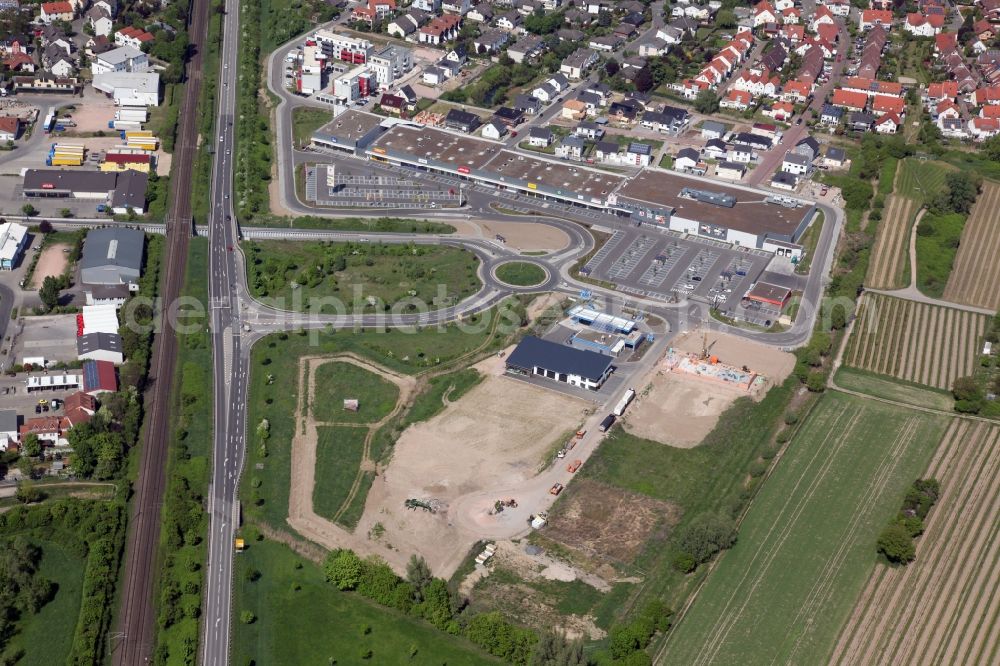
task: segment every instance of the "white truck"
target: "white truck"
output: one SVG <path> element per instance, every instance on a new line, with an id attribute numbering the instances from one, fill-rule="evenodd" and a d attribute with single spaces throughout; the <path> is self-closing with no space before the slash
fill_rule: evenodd
<path id="1" fill-rule="evenodd" d="M 635 393 L 634 389 L 630 388 L 626 392 L 613 410 L 613 415 L 620 417 L 624 412 L 630 403 L 635 398 Z"/>

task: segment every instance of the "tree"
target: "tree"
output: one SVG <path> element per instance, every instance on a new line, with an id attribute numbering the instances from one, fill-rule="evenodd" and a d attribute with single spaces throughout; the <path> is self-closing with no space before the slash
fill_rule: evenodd
<path id="1" fill-rule="evenodd" d="M 877 550 L 891 562 L 899 564 L 906 564 L 915 560 L 915 547 L 913 539 L 906 527 L 895 522 L 884 529 L 877 540 Z"/>
<path id="2" fill-rule="evenodd" d="M 980 152 L 986 156 L 991 161 L 1000 161 L 1000 135 L 995 135 L 982 143 L 980 147 Z"/>
<path id="3" fill-rule="evenodd" d="M 38 227 L 41 234 L 50 234 L 53 230 L 53 226 L 48 220 L 44 220 L 39 223 Z"/>
<path id="4" fill-rule="evenodd" d="M 37 210 L 29 203 L 22 205 L 22 213 L 27 217 L 32 217 L 37 214 Z"/>
<path id="5" fill-rule="evenodd" d="M 42 453 L 42 446 L 38 436 L 34 433 L 29 433 L 25 438 L 23 445 L 24 454 L 28 456 L 38 458 Z"/>
<path id="6" fill-rule="evenodd" d="M 695 517 L 679 534 L 677 544 L 681 552 L 691 555 L 698 563 L 706 561 L 719 551 L 730 547 L 736 540 L 737 532 L 733 521 L 715 514 L 707 513 Z"/>
<path id="7" fill-rule="evenodd" d="M 39 297 L 46 310 L 51 310 L 57 306 L 59 301 L 60 288 L 58 279 L 53 276 L 46 276 L 39 292 Z"/>
<path id="8" fill-rule="evenodd" d="M 737 27 L 737 20 L 734 12 L 730 9 L 722 9 L 716 14 L 715 24 L 719 27 L 725 29 L 731 29 Z"/>
<path id="9" fill-rule="evenodd" d="M 643 92 L 647 92 L 654 87 L 654 80 L 649 67 L 648 66 L 642 68 L 636 75 L 633 81 L 633 83 L 638 91 Z"/>
<path id="10" fill-rule="evenodd" d="M 335 585 L 338 589 L 343 591 L 355 589 L 361 581 L 361 577 L 363 570 L 363 562 L 352 550 L 338 549 L 331 552 L 327 557 L 323 566 L 326 580 Z"/>
<path id="11" fill-rule="evenodd" d="M 969 376 L 965 377 L 959 377 L 954 380 L 952 388 L 953 397 L 955 398 L 955 410 L 962 413 L 977 413 L 982 409 L 984 397 L 982 389 L 977 381 L 974 377 Z"/>
<path id="12" fill-rule="evenodd" d="M 694 102 L 694 107 L 699 113 L 706 114 L 712 114 L 719 110 L 719 97 L 711 90 L 706 88 L 699 92 Z"/>
<path id="13" fill-rule="evenodd" d="M 44 498 L 44 494 L 30 481 L 21 481 L 16 488 L 15 499 L 23 504 L 27 504 L 40 501 Z"/>
<path id="14" fill-rule="evenodd" d="M 412 554 L 408 563 L 406 573 L 406 580 L 414 587 L 418 601 L 423 599 L 422 590 L 433 580 L 433 576 L 424 558 L 415 554 Z"/>

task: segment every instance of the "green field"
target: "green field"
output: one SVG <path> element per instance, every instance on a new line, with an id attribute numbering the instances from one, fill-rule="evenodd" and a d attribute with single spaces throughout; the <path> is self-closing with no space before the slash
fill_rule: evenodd
<path id="1" fill-rule="evenodd" d="M 924 386 L 890 378 L 855 368 L 841 367 L 835 377 L 835 384 L 842 388 L 911 405 L 936 409 L 944 411 L 952 411 L 954 404 L 954 399 L 948 391 L 934 390 Z"/>
<path id="2" fill-rule="evenodd" d="M 956 258 L 967 216 L 959 213 L 951 213 L 936 215 L 927 212 L 921 220 L 917 230 L 916 244 L 917 264 L 917 285 L 921 292 L 936 299 L 942 297 Z"/>
<path id="3" fill-rule="evenodd" d="M 248 280 L 252 294 L 257 298 L 276 303 L 283 309 L 333 314 L 349 312 L 381 312 L 401 301 L 413 300 L 402 311 L 412 311 L 421 303 L 432 309 L 454 303 L 475 293 L 482 286 L 477 274 L 478 260 L 470 251 L 442 246 L 367 243 L 340 243 L 263 241 L 246 243 Z"/>
<path id="4" fill-rule="evenodd" d="M 497 278 L 507 284 L 515 286 L 534 286 L 543 282 L 546 278 L 546 272 L 538 265 L 526 262 L 515 262 L 506 263 L 499 266 L 495 272 Z"/>
<path id="5" fill-rule="evenodd" d="M 399 393 L 396 385 L 372 372 L 351 363 L 343 362 L 330 362 L 319 366 L 315 372 L 316 395 L 310 396 L 314 416 L 318 421 L 330 423 L 376 423 L 386 417 L 395 408 Z M 350 398 L 359 399 L 359 409 L 356 413 L 343 409 L 343 400 Z"/>
<path id="6" fill-rule="evenodd" d="M 943 163 L 930 160 L 923 160 L 913 157 L 902 160 L 898 180 L 896 184 L 896 194 L 922 202 L 930 201 L 944 186 L 945 178 L 951 167 Z"/>
<path id="7" fill-rule="evenodd" d="M 237 557 L 234 580 L 232 663 L 243 665 L 252 662 L 261 666 L 351 664 L 445 664 L 456 666 L 500 663 L 467 642 L 400 613 L 377 606 L 354 593 L 340 593 L 325 581 L 319 567 L 295 554 L 285 546 L 271 542 L 251 542 L 250 547 Z M 241 612 L 248 610 L 257 616 L 252 625 L 240 621 Z M 252 583 L 247 580 L 247 570 L 259 571 L 260 578 Z"/>
<path id="8" fill-rule="evenodd" d="M 43 550 L 38 574 L 57 584 L 58 588 L 54 598 L 43 606 L 37 614 L 23 616 L 17 624 L 18 630 L 9 643 L 8 654 L 20 649 L 25 650 L 25 658 L 19 663 L 30 664 L 64 664 L 69 656 L 75 626 L 80 612 L 84 561 L 66 550 L 63 546 L 53 541 L 31 539 Z"/>
<path id="9" fill-rule="evenodd" d="M 473 353 L 487 353 L 502 348 L 509 333 L 496 334 L 493 327 L 498 320 L 502 331 L 507 329 L 510 315 L 502 314 L 495 308 L 482 314 L 469 316 L 462 326 L 451 324 L 440 327 L 429 327 L 415 332 L 411 329 L 369 330 L 361 333 L 349 330 L 281 333 L 269 336 L 254 346 L 251 356 L 248 403 L 248 431 L 253 433 L 264 418 L 268 419 L 271 431 L 265 443 L 252 433 L 248 443 L 249 458 L 242 496 L 252 499 L 245 506 L 247 514 L 277 527 L 285 526 L 290 476 L 290 447 L 298 398 L 298 361 L 299 357 L 351 352 L 404 374 L 417 374 L 437 369 L 445 371 L 450 363 L 462 363 L 462 359 Z M 393 423 L 389 422 L 374 436 L 371 457 L 376 460 L 395 443 Z M 517 320 L 524 308 L 519 304 L 512 311 L 503 306 L 502 313 L 512 312 Z"/>
<path id="10" fill-rule="evenodd" d="M 361 427 L 320 426 L 317 430 L 318 439 L 315 484 L 313 495 L 313 506 L 316 513 L 331 520 L 335 518 L 349 495 L 363 459 L 364 445 L 369 429 Z"/>
<path id="11" fill-rule="evenodd" d="M 320 109 L 301 107 L 297 107 L 292 110 L 293 136 L 294 143 L 296 147 L 303 147 L 310 143 L 312 134 L 322 126 L 332 120 L 332 114 L 328 111 Z"/>
<path id="12" fill-rule="evenodd" d="M 834 392 L 823 396 L 755 500 L 742 525 L 737 543 L 721 560 L 666 644 L 665 663 L 689 664 L 730 663 L 753 664 L 786 663 L 823 664 L 876 561 L 875 540 L 887 521 L 897 512 L 907 486 L 923 472 L 949 419 L 900 409 Z"/>

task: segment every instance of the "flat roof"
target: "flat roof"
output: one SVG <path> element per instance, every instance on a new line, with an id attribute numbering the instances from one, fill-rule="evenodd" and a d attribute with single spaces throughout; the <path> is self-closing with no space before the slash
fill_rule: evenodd
<path id="1" fill-rule="evenodd" d="M 785 287 L 764 282 L 758 282 L 747 294 L 748 299 L 774 303 L 782 303 L 791 295 L 791 290 Z"/>
<path id="2" fill-rule="evenodd" d="M 612 365 L 612 357 L 586 350 L 581 350 L 535 337 L 529 336 L 523 339 L 505 361 L 507 366 L 525 369 L 537 367 L 562 374 L 576 375 L 592 381 L 599 381 Z"/>
<path id="3" fill-rule="evenodd" d="M 369 150 L 377 152 L 379 148 L 393 152 L 457 166 L 466 166 L 473 169 L 482 169 L 501 149 L 496 143 L 460 135 L 429 127 L 417 127 L 401 124 L 393 127 L 374 142 Z"/>
<path id="4" fill-rule="evenodd" d="M 545 160 L 504 150 L 489 165 L 487 170 L 503 176 L 517 178 L 533 183 L 543 184 L 558 191 L 564 196 L 583 195 L 604 199 L 618 188 L 625 179 L 620 176 L 587 168 L 583 166 Z"/>
<path id="5" fill-rule="evenodd" d="M 355 142 L 366 135 L 383 121 L 383 117 L 350 109 L 340 114 L 318 129 L 315 133 L 330 135 L 351 142 Z"/>
<path id="6" fill-rule="evenodd" d="M 730 187 L 716 181 L 687 179 L 667 172 L 646 169 L 627 181 L 618 191 L 619 200 L 626 199 L 656 207 L 673 209 L 676 216 L 756 235 L 770 233 L 791 236 L 811 209 L 807 206 L 790 208 L 777 204 L 767 203 L 764 195 Z M 686 188 L 705 190 L 734 197 L 737 203 L 731 208 L 705 203 L 680 196 L 680 191 Z"/>
<path id="7" fill-rule="evenodd" d="M 596 330 L 591 328 L 579 330 L 573 337 L 573 339 L 581 339 L 593 343 L 602 345 L 610 348 L 622 338 L 619 334 Z"/>

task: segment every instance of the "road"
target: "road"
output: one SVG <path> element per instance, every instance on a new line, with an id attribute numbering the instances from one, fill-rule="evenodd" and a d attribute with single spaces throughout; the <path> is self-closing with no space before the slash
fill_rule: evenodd
<path id="1" fill-rule="evenodd" d="M 169 318 L 165 318 L 161 332 L 155 336 L 144 401 L 147 416 L 125 547 L 124 572 L 117 632 L 122 642 L 112 646 L 112 658 L 115 666 L 132 666 L 150 661 L 154 647 L 158 601 L 154 595 L 160 539 L 160 515 L 166 478 L 167 454 L 174 432 L 170 411 L 177 343 L 177 338 Z M 193 54 L 187 65 L 178 136 L 174 156 L 176 166 L 171 185 L 167 231 L 160 296 L 165 304 L 177 300 L 184 279 L 188 245 L 191 233 L 191 205 L 192 167 L 197 146 L 197 109 L 201 86 L 201 68 L 208 21 L 208 3 L 195 3 L 188 28 Z"/>

